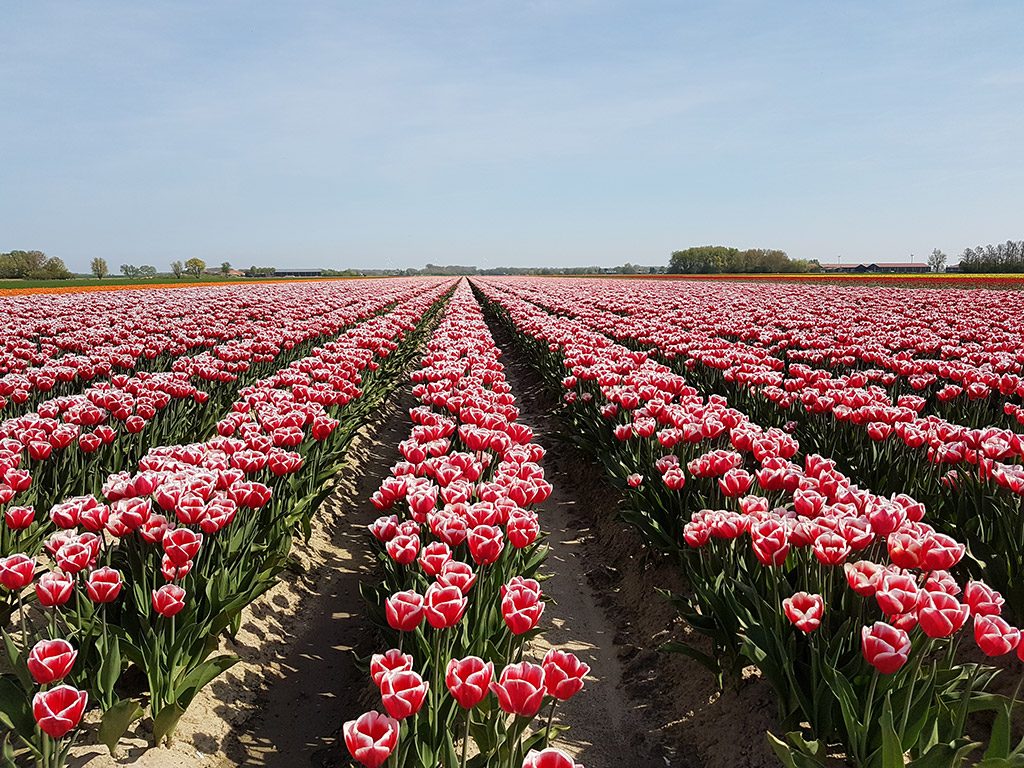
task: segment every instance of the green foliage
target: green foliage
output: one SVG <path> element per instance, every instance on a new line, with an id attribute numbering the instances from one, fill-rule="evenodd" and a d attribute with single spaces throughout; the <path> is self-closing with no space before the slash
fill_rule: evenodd
<path id="1" fill-rule="evenodd" d="M 206 268 L 206 263 L 201 259 L 193 257 L 189 259 L 185 262 L 185 271 L 190 275 L 196 278 L 201 277 Z"/>
<path id="2" fill-rule="evenodd" d="M 751 273 L 800 273 L 816 271 L 819 267 L 816 261 L 792 260 L 784 251 L 773 249 L 753 249 L 741 250 L 732 247 L 707 245 L 695 247 L 673 252 L 670 259 L 669 273 L 678 274 Z"/>
<path id="3" fill-rule="evenodd" d="M 20 279 L 43 280 L 66 279 L 73 276 L 61 259 L 54 257 L 49 257 L 41 251 L 28 251 L 14 250 L 6 253 L 0 253 L 0 279 Z"/>
<path id="4" fill-rule="evenodd" d="M 277 268 L 270 266 L 261 267 L 251 266 L 244 272 L 247 277 L 273 277 Z"/>
<path id="5" fill-rule="evenodd" d="M 961 272 L 976 273 L 1015 273 L 1024 272 L 1024 240 L 1020 241 L 1007 241 L 1006 243 L 965 249 L 960 258 L 959 268 Z"/>

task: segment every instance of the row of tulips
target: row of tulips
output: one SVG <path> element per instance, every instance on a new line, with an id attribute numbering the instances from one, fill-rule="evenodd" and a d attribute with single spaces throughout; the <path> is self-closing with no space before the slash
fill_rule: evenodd
<path id="1" fill-rule="evenodd" d="M 856 486 L 831 460 L 812 453 L 801 456 L 799 442 L 780 428 L 763 429 L 717 394 L 704 397 L 675 371 L 571 318 L 555 316 L 519 296 L 518 284 L 481 280 L 476 285 L 494 316 L 511 328 L 551 387 L 562 393 L 565 408 L 584 445 L 596 453 L 628 493 L 629 517 L 656 547 L 679 561 L 692 588 L 692 596 L 674 596 L 692 626 L 711 640 L 712 650 L 675 646 L 704 663 L 721 677 L 738 677 L 743 665 L 754 663 L 776 691 L 785 738 L 769 738 L 785 765 L 820 765 L 837 749 L 854 765 L 894 768 L 909 758 L 915 766 L 959 766 L 980 746 L 970 716 L 984 709 L 996 713 L 984 752 L 991 765 L 1012 765 L 1022 756 L 1009 740 L 1014 699 L 991 692 L 996 670 L 986 665 L 964 662 L 958 648 L 964 627 L 972 629 L 978 648 L 990 657 L 1011 654 L 1020 646 L 1020 631 L 1000 616 L 1003 598 L 981 582 L 962 579 L 963 545 L 927 525 L 925 506 L 906 495 L 880 496 Z"/>
<path id="2" fill-rule="evenodd" d="M 393 766 L 575 768 L 571 758 L 549 745 L 560 729 L 551 726 L 556 705 L 578 693 L 589 668 L 571 653 L 551 649 L 539 663 L 529 660 L 529 640 L 538 633 L 545 602 L 536 573 L 546 554 L 534 505 L 542 503 L 552 491 L 538 463 L 544 450 L 532 440 L 532 431 L 521 422 L 495 346 L 479 307 L 464 284 L 457 291 L 412 378 L 419 405 L 409 412 L 414 425 L 409 438 L 398 446 L 402 457 L 372 499 L 384 514 L 369 527 L 380 552 L 382 583 L 367 592 L 373 612 L 392 648 L 371 658 L 368 671 L 379 692 L 384 712 L 371 711 L 344 725 L 345 744 L 356 763 L 375 768 L 390 760 Z M 546 709 L 546 725 L 532 730 L 531 722 Z"/>
<path id="3" fill-rule="evenodd" d="M 790 364 L 805 364 L 837 373 L 860 372 L 869 380 L 893 389 L 893 401 L 901 394 L 925 395 L 930 411 L 942 416 L 970 404 L 969 426 L 984 426 L 1005 415 L 1015 421 L 1020 409 L 1007 413 L 1006 404 L 1019 405 L 1024 394 L 1022 338 L 1024 299 L 1019 291 L 910 290 L 859 286 L 713 284 L 670 281 L 602 281 L 597 291 L 592 281 L 548 281 L 521 278 L 515 285 L 524 297 L 571 313 L 581 299 L 588 316 L 648 345 L 667 344 L 671 354 L 683 359 L 702 356 L 710 363 L 726 364 L 737 356 L 754 365 L 770 362 L 781 372 Z"/>
<path id="4" fill-rule="evenodd" d="M 1021 365 L 1019 326 L 998 319 L 968 334 L 962 327 L 958 333 L 977 341 L 962 351 L 976 365 L 957 358 L 958 347 L 942 344 L 941 359 L 909 358 L 899 353 L 931 351 L 938 342 L 922 343 L 915 334 L 900 335 L 900 352 L 885 354 L 865 341 L 849 347 L 829 346 L 804 327 L 798 335 L 770 328 L 755 337 L 743 327 L 728 333 L 717 323 L 694 329 L 695 317 L 671 312 L 673 295 L 664 292 L 626 300 L 581 286 L 552 286 L 527 282 L 530 299 L 545 308 L 574 317 L 634 349 L 651 351 L 703 391 L 721 393 L 760 423 L 777 425 L 796 435 L 807 450 L 828 454 L 855 480 L 882 493 L 910 493 L 928 505 L 931 521 L 941 530 L 963 541 L 969 550 L 965 567 L 1002 590 L 1012 616 L 1024 619 L 1024 532 L 1019 523 L 1024 486 L 1024 437 L 1019 433 Z M 990 426 L 998 411 L 1016 414 L 1009 427 Z M 971 299 L 991 295 L 972 291 Z"/>
<path id="5" fill-rule="evenodd" d="M 322 334 L 318 323 L 311 323 L 311 310 L 325 316 L 354 309 L 354 300 L 365 294 L 368 282 L 356 282 L 261 286 L 207 286 L 178 291 L 129 290 L 107 293 L 43 294 L 0 299 L 0 314 L 5 332 L 0 344 L 0 411 L 10 417 L 34 410 L 42 401 L 78 393 L 82 387 L 117 374 L 170 370 L 176 360 L 195 355 L 199 364 L 222 368 L 224 363 L 266 353 L 278 354 L 278 345 L 290 346 Z M 342 326 L 360 319 L 359 314 L 350 314 Z"/>
<path id="6" fill-rule="evenodd" d="M 33 413 L 5 420 L 0 426 L 0 507 L 6 506 L 0 529 L 0 558 L 16 553 L 38 555 L 46 536 L 55 529 L 52 521 L 38 512 L 52 509 L 64 498 L 99 494 L 107 474 L 132 469 L 152 446 L 187 443 L 211 434 L 217 419 L 231 406 L 241 388 L 271 374 L 276 368 L 309 353 L 317 341 L 334 337 L 342 328 L 387 309 L 405 291 L 429 291 L 429 284 L 388 285 L 371 297 L 340 291 L 340 295 L 320 309 L 307 308 L 304 328 L 288 321 L 272 335 L 246 340 L 247 357 L 220 345 L 211 352 L 176 359 L 173 372 L 116 374 L 79 394 L 45 400 Z M 89 518 L 83 525 L 94 534 L 102 528 L 102 521 Z M 0 604 L 0 620 L 4 621 L 14 607 L 10 600 Z M 223 365 L 219 368 L 202 360 L 212 353 Z"/>
<path id="7" fill-rule="evenodd" d="M 99 713 L 98 738 L 113 751 L 124 732 L 145 713 L 154 744 L 171 737 L 178 721 L 200 689 L 238 660 L 232 654 L 216 654 L 223 635 L 238 630 L 242 609 L 272 586 L 285 563 L 296 528 L 308 529 L 310 516 L 327 493 L 353 434 L 398 382 L 448 284 L 434 282 L 424 293 L 413 285 L 392 310 L 364 321 L 264 379 L 242 389 L 209 439 L 151 449 L 133 472 L 113 472 L 103 484 L 102 499 L 80 495 L 53 507 L 49 520 L 58 530 L 47 538 L 39 558 L 17 553 L 0 560 L 0 583 L 19 605 L 15 630 L 4 634 L 10 672 L 0 677 L 0 723 L 6 726 L 2 752 L 9 761 L 31 759 L 44 768 L 63 765 L 88 703 Z M 35 675 L 41 664 L 53 674 Z"/>

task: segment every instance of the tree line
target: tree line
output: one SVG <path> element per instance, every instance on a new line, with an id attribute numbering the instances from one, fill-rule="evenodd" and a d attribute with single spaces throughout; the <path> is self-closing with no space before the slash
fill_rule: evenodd
<path id="1" fill-rule="evenodd" d="M 1024 240 L 966 248 L 960 257 L 959 270 L 966 273 L 1019 273 L 1024 272 Z"/>
<path id="2" fill-rule="evenodd" d="M 820 271 L 821 267 L 817 260 L 791 259 L 783 250 L 754 248 L 743 250 L 733 247 L 708 245 L 688 248 L 683 250 L 675 251 L 671 254 L 668 272 L 673 274 L 752 273 L 802 273 Z"/>
<path id="3" fill-rule="evenodd" d="M 27 279 L 34 280 L 67 279 L 73 276 L 61 259 L 54 257 L 50 257 L 41 251 L 33 250 L 28 251 L 20 250 L 14 250 L 0 254 L 0 279 Z"/>

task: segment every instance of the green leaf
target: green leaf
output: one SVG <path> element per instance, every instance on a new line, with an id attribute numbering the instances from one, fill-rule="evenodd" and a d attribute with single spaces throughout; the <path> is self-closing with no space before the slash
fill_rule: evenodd
<path id="1" fill-rule="evenodd" d="M 175 690 L 175 700 L 183 709 L 188 707 L 195 695 L 204 687 L 219 675 L 231 667 L 239 661 L 239 657 L 232 654 L 224 654 L 202 662 L 191 670 L 184 678 Z"/>
<path id="2" fill-rule="evenodd" d="M 665 643 L 660 646 L 661 651 L 669 653 L 678 653 L 686 656 L 696 661 L 706 668 L 713 674 L 717 675 L 720 671 L 720 664 L 717 658 L 698 649 L 685 642 L 678 642 L 674 641 Z"/>
<path id="3" fill-rule="evenodd" d="M 964 764 L 969 754 L 983 745 L 979 742 L 971 742 L 965 738 L 955 743 L 949 744 L 936 744 L 921 756 L 909 763 L 907 768 L 958 768 Z"/>
<path id="4" fill-rule="evenodd" d="M 770 732 L 766 732 L 768 743 L 785 768 L 798 768 L 793 752 L 792 748 L 783 741 L 775 736 Z"/>
<path id="5" fill-rule="evenodd" d="M 1012 704 L 1007 704 L 996 709 L 996 715 L 992 728 L 988 747 L 984 755 L 984 759 L 995 758 L 1005 758 L 1010 755 L 1011 747 L 1011 726 L 1010 719 Z"/>
<path id="6" fill-rule="evenodd" d="M 5 734 L 3 739 L 2 748 L 3 768 L 17 768 L 17 765 L 15 761 L 15 752 L 13 747 L 10 742 L 10 738 L 11 734 Z"/>
<path id="7" fill-rule="evenodd" d="M 5 675 L 0 678 L 0 722 L 26 738 L 31 738 L 34 732 L 35 726 L 28 695 L 15 681 L 11 676 Z"/>
<path id="8" fill-rule="evenodd" d="M 108 749 L 111 755 L 113 755 L 118 742 L 133 722 L 142 716 L 143 710 L 135 700 L 127 699 L 118 702 L 105 712 L 102 717 L 99 732 L 99 739 Z"/>
<path id="9" fill-rule="evenodd" d="M 880 720 L 880 726 L 882 739 L 880 768 L 905 768 L 904 755 L 900 740 L 895 730 L 891 702 L 887 695 Z"/>
<path id="10" fill-rule="evenodd" d="M 109 644 L 104 650 L 103 656 L 99 673 L 98 681 L 101 692 L 111 694 L 121 674 L 122 664 L 118 637 L 115 635 L 109 638 Z"/>
<path id="11" fill-rule="evenodd" d="M 163 708 L 153 720 L 153 734 L 154 744 L 158 745 L 165 740 L 169 741 L 173 734 L 178 722 L 186 710 L 174 702 Z"/>
<path id="12" fill-rule="evenodd" d="M 35 686 L 23 658 L 21 653 L 12 637 L 4 629 L 3 634 L 3 638 L 6 651 L 11 664 L 11 668 L 25 691 L 30 692 L 34 690 Z"/>

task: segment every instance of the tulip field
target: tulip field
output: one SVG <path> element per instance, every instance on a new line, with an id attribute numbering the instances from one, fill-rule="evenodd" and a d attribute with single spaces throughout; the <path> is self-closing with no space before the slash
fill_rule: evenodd
<path id="1" fill-rule="evenodd" d="M 240 658 L 225 649 L 252 607 L 277 584 L 324 514 L 352 444 L 400 392 L 414 399 L 391 465 L 369 500 L 376 520 L 358 524 L 374 574 L 361 582 L 362 601 L 331 609 L 361 615 L 378 645 L 360 664 L 365 683 L 335 694 L 349 704 L 330 765 L 415 768 L 581 768 L 572 740 L 574 702 L 606 682 L 573 649 L 539 645 L 554 611 L 546 520 L 554 487 L 544 473 L 553 448 L 524 418 L 524 393 L 515 391 L 506 366 L 515 359 L 554 403 L 560 432 L 596 464 L 646 559 L 669 564 L 685 586 L 658 595 L 692 631 L 688 642 L 651 643 L 651 654 L 683 655 L 722 690 L 762 680 L 777 705 L 764 743 L 778 765 L 935 768 L 1024 766 L 1019 700 L 1024 641 L 1024 291 L 996 289 L 765 282 L 474 277 L 322 281 L 0 297 L 5 329 L 0 359 L 0 617 L 5 652 L 0 666 L 0 764 L 52 768 L 68 765 L 85 743 L 123 757 L 127 734 L 146 733 L 152 754 L 172 742 L 189 707 Z"/>

